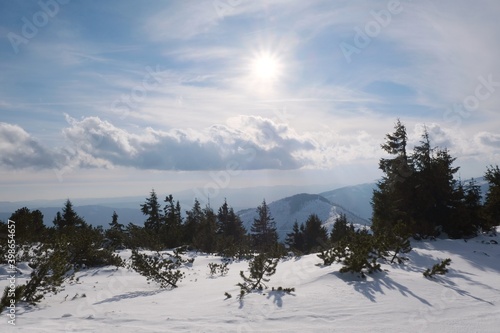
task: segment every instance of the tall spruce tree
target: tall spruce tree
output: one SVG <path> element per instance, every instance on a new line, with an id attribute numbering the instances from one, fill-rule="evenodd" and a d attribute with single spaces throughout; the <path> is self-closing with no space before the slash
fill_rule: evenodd
<path id="1" fill-rule="evenodd" d="M 251 233 L 253 241 L 253 244 L 256 250 L 262 253 L 269 252 L 276 248 L 278 239 L 277 231 L 274 219 L 271 215 L 269 208 L 265 200 L 264 199 L 262 203 L 257 209 L 258 217 L 254 219 L 254 221 L 251 227 Z"/>
<path id="2" fill-rule="evenodd" d="M 234 256 L 238 252 L 242 252 L 247 245 L 246 234 L 246 230 L 239 216 L 234 212 L 233 208 L 228 205 L 226 199 L 223 204 L 219 209 L 217 215 L 217 224 L 218 246 L 218 251 L 223 254 L 230 256 Z"/>
<path id="3" fill-rule="evenodd" d="M 394 128 L 394 133 L 386 135 L 386 142 L 380 147 L 393 158 L 382 158 L 379 163 L 379 168 L 384 172 L 384 176 L 377 184 L 377 189 L 374 190 L 372 201 L 373 210 L 372 227 L 375 233 L 382 233 L 390 229 L 398 222 L 404 220 L 408 220 L 407 208 L 411 199 L 408 192 L 405 190 L 411 177 L 414 172 L 413 167 L 407 153 L 407 133 L 405 127 L 398 118 Z"/>
<path id="4" fill-rule="evenodd" d="M 305 224 L 304 232 L 305 246 L 305 252 L 308 253 L 314 252 L 325 246 L 328 240 L 328 236 L 327 231 L 322 225 L 322 221 L 317 214 L 311 214 L 308 218 Z"/>
<path id="5" fill-rule="evenodd" d="M 163 216 L 161 212 L 161 206 L 158 200 L 157 194 L 156 194 L 154 188 L 150 193 L 149 199 L 147 197 L 145 203 L 141 205 L 141 212 L 148 217 L 147 218 L 144 224 L 145 229 L 151 231 L 155 233 L 159 233 L 161 227 Z"/>
<path id="6" fill-rule="evenodd" d="M 58 211 L 53 221 L 57 229 L 60 230 L 68 227 L 72 227 L 81 228 L 86 226 L 86 222 L 74 211 L 71 201 L 67 199 L 62 210 L 62 214 Z"/>
<path id="7" fill-rule="evenodd" d="M 305 251 L 305 245 L 304 228 L 305 230 L 304 224 L 299 225 L 297 221 L 295 221 L 293 225 L 292 232 L 287 234 L 286 238 L 285 243 L 292 251 L 296 251 L 300 253 L 304 253 Z"/>
<path id="8" fill-rule="evenodd" d="M 489 229 L 500 224 L 500 170 L 497 164 L 494 168 L 493 166 L 488 167 L 484 177 L 489 182 L 489 188 L 486 197 L 484 208 L 485 214 L 487 221 L 485 228 Z"/>
<path id="9" fill-rule="evenodd" d="M 186 212 L 186 216 L 184 224 L 184 239 L 186 243 L 192 245 L 198 231 L 199 227 L 202 222 L 204 217 L 200 202 L 196 198 L 191 210 Z"/>
<path id="10" fill-rule="evenodd" d="M 171 194 L 164 199 L 165 203 L 164 211 L 160 233 L 161 233 L 161 238 L 166 247 L 172 248 L 177 246 L 182 245 L 183 238 L 183 222 L 181 214 L 181 207 L 179 201 L 175 202 Z"/>

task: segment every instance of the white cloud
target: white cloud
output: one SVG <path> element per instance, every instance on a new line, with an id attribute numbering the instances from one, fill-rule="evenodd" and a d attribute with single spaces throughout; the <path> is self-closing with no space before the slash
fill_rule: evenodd
<path id="1" fill-rule="evenodd" d="M 174 170 L 215 170 L 227 168 L 228 163 L 237 164 L 239 169 L 297 169 L 309 162 L 300 153 L 314 149 L 313 143 L 299 136 L 285 125 L 277 124 L 267 118 L 251 117 L 240 117 L 234 127 L 222 125 L 213 126 L 204 131 L 174 129 L 169 131 L 161 131 L 147 128 L 141 133 L 132 133 L 116 127 L 111 124 L 96 117 L 85 118 L 80 121 L 68 117 L 70 126 L 63 131 L 66 138 L 77 148 L 79 155 L 87 157 L 80 166 L 100 166 L 104 161 L 110 165 L 133 167 L 141 169 Z"/>
<path id="2" fill-rule="evenodd" d="M 19 126 L 5 123 L 0 123 L 0 164 L 9 168 L 30 168 L 39 169 L 54 168 L 66 161 L 62 154 L 51 151 L 44 147 Z"/>

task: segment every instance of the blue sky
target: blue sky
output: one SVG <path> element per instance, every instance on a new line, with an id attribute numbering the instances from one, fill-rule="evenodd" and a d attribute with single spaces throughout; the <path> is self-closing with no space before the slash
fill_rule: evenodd
<path id="1" fill-rule="evenodd" d="M 483 175 L 487 165 L 500 163 L 500 53 L 499 24 L 500 4 L 497 0 L 465 1 L 319 1 L 210 0 L 188 1 L 93 1 L 44 0 L 3 2 L 0 6 L 0 201 L 142 195 L 154 188 L 163 193 L 196 188 L 202 191 L 217 188 L 271 185 L 347 185 L 373 181 L 381 176 L 376 166 L 383 154 L 380 145 L 398 117 L 407 126 L 411 144 L 417 143 L 424 126 L 428 128 L 434 145 L 449 148 L 464 178 Z"/>

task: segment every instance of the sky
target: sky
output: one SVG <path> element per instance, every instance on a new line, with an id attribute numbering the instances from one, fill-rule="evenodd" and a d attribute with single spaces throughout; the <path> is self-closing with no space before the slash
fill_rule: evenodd
<path id="1" fill-rule="evenodd" d="M 427 128 L 433 145 L 449 149 L 463 179 L 482 176 L 488 165 L 500 164 L 500 20 L 500 3 L 496 0 L 391 1 L 267 0 L 99 1 L 42 0 L 38 1 L 2 1 L 0 12 L 0 201 L 71 198 L 95 198 L 147 195 L 152 188 L 163 194 L 192 189 L 194 195 L 218 195 L 223 189 L 282 185 L 337 186 L 373 182 L 382 176 L 377 163 L 384 154 L 380 146 L 398 118 L 407 126 L 410 148 L 419 142 L 423 129 Z"/>

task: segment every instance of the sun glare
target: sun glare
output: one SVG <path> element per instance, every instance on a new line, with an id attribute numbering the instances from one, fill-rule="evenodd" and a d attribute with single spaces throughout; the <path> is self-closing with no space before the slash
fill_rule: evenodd
<path id="1" fill-rule="evenodd" d="M 251 70 L 254 77 L 261 81 L 270 82 L 275 80 L 280 76 L 281 65 L 278 58 L 268 53 L 262 53 L 255 56 L 252 62 L 252 66 Z"/>

